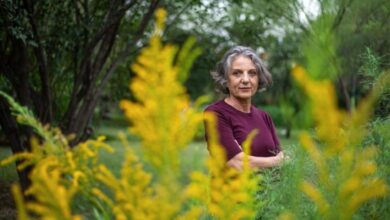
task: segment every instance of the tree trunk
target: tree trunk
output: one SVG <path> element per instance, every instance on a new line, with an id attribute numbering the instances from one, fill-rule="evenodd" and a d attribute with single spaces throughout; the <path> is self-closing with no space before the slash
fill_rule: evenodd
<path id="1" fill-rule="evenodd" d="M 61 116 L 52 111 L 52 107 L 55 103 L 50 77 L 52 73 L 51 65 L 52 61 L 46 42 L 46 27 L 41 27 L 43 15 L 38 14 L 43 12 L 39 7 L 43 5 L 30 0 L 11 2 L 9 7 L 5 7 L 0 3 L 0 18 L 4 24 L 0 28 L 2 32 L 0 44 L 0 74 L 9 82 L 11 95 L 15 96 L 16 101 L 30 109 L 42 123 L 49 123 L 53 121 L 54 116 L 63 118 L 59 122 L 64 134 L 74 133 L 77 137 L 70 143 L 74 145 L 88 138 L 91 133 L 89 125 L 103 89 L 119 64 L 125 60 L 143 35 L 159 4 L 160 0 L 152 0 L 147 3 L 149 7 L 142 16 L 141 20 L 132 33 L 132 39 L 123 48 L 117 48 L 114 55 L 112 51 L 115 45 L 122 20 L 128 13 L 128 9 L 140 3 L 139 1 L 112 1 L 101 23 L 100 29 L 92 31 L 86 27 L 84 35 L 77 39 L 71 57 L 74 56 L 71 64 L 74 78 L 72 94 L 65 114 Z M 32 129 L 18 124 L 9 109 L 9 105 L 4 98 L 0 98 L 0 125 L 9 142 L 14 154 L 30 150 L 30 139 L 33 134 Z M 91 20 L 93 9 L 89 9 L 87 4 L 79 4 L 75 2 L 75 17 L 77 25 L 85 25 L 84 21 Z M 27 174 L 33 168 L 29 167 L 22 171 L 18 171 L 21 185 L 24 190 L 28 188 L 30 182 Z M 21 33 L 16 34 L 10 31 L 16 27 L 20 29 Z M 31 83 L 34 79 L 39 85 Z M 134 13 L 139 13 L 135 8 Z"/>
<path id="2" fill-rule="evenodd" d="M 291 127 L 292 127 L 289 123 L 286 127 L 286 132 L 285 136 L 288 140 L 291 136 Z"/>
<path id="3" fill-rule="evenodd" d="M 10 144 L 13 154 L 24 152 L 26 150 L 21 140 L 21 136 L 22 136 L 19 131 L 17 123 L 11 113 L 9 109 L 9 106 L 6 100 L 2 97 L 0 97 L 0 125 L 6 136 Z M 32 168 L 21 170 L 17 169 L 17 171 L 19 178 L 20 183 L 23 190 L 24 191 L 27 189 L 30 184 L 30 179 L 29 181 L 28 175 L 31 169 Z M 19 164 L 23 161 L 20 161 L 15 164 L 17 165 Z"/>
<path id="4" fill-rule="evenodd" d="M 107 63 L 109 55 L 115 42 L 121 20 L 115 17 L 116 24 L 111 21 L 106 21 L 111 24 L 111 28 L 103 27 L 105 33 L 99 32 L 98 33 L 101 37 L 100 41 L 95 41 L 96 37 L 92 37 L 93 41 L 88 43 L 86 50 L 91 53 L 85 53 L 86 55 L 81 63 L 79 73 L 75 75 L 75 79 L 72 97 L 67 110 L 62 120 L 61 127 L 65 134 L 75 134 L 75 139 L 70 142 L 72 146 L 88 138 L 91 134 L 91 128 L 89 125 L 93 116 L 93 112 L 97 105 L 100 98 L 101 92 L 119 64 L 121 62 L 128 56 L 138 41 L 143 35 L 159 4 L 160 0 L 155 0 L 150 2 L 148 10 L 143 17 L 131 42 L 129 42 L 126 48 L 120 52 L 119 52 L 117 57 L 113 58 L 105 73 L 102 71 Z M 125 11 L 120 11 L 121 14 L 109 12 L 123 18 Z M 96 51 L 96 55 L 91 57 L 92 51 Z M 91 43 L 96 43 L 94 48 Z"/>
<path id="5" fill-rule="evenodd" d="M 345 105 L 345 107 L 348 113 L 351 113 L 351 101 L 348 91 L 347 86 L 346 86 L 344 81 L 342 77 L 340 76 L 338 76 L 338 80 L 340 87 L 342 95 L 344 99 Z"/>

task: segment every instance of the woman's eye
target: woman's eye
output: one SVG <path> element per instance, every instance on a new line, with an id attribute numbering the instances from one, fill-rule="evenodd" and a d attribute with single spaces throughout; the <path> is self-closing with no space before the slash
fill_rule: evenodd
<path id="1" fill-rule="evenodd" d="M 233 74 L 231 75 L 238 76 L 240 75 L 240 72 L 236 71 L 235 71 L 231 73 Z"/>
<path id="2" fill-rule="evenodd" d="M 258 75 L 257 74 L 255 71 L 251 71 L 250 70 L 249 75 L 254 76 Z"/>

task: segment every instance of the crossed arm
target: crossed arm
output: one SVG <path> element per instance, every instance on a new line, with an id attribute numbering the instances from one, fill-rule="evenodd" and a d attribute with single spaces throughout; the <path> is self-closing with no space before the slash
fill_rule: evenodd
<path id="1" fill-rule="evenodd" d="M 249 156 L 249 166 L 253 169 L 258 169 L 263 168 L 274 167 L 280 165 L 286 157 L 284 155 L 282 151 L 281 151 L 275 156 L 269 157 L 265 157 Z M 238 170 L 242 170 L 242 169 L 244 154 L 245 153 L 241 152 L 228 161 L 227 164 L 230 167 L 234 168 Z"/>
<path id="2" fill-rule="evenodd" d="M 283 151 L 280 151 L 277 155 L 269 157 L 267 157 L 249 156 L 249 164 L 250 168 L 255 169 L 267 168 L 272 167 L 279 166 L 285 159 L 289 159 L 289 157 L 284 155 Z M 242 170 L 243 161 L 245 154 L 242 152 L 240 152 L 228 161 L 227 160 L 227 165 L 238 170 Z M 239 143 L 235 140 L 234 140 L 237 145 L 238 145 L 241 150 L 242 148 Z"/>

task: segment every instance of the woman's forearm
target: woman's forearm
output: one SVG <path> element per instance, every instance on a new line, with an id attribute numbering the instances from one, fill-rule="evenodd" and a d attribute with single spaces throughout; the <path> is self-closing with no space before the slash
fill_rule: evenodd
<path id="1" fill-rule="evenodd" d="M 249 160 L 250 162 L 250 166 L 253 168 L 263 168 L 274 167 L 280 165 L 282 162 L 284 157 L 283 152 L 279 152 L 276 156 L 268 157 L 262 157 L 250 156 Z"/>
<path id="2" fill-rule="evenodd" d="M 279 152 L 276 156 L 269 157 L 265 157 L 249 156 L 249 161 L 250 167 L 254 169 L 265 168 L 273 167 L 277 166 L 281 164 L 284 158 L 284 156 L 283 152 Z M 242 170 L 242 161 L 244 157 L 244 153 L 241 152 L 227 162 L 227 165 L 238 170 Z"/>

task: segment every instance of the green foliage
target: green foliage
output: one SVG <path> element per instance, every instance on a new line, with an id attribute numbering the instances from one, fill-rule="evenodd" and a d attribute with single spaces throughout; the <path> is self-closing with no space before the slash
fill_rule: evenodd
<path id="1" fill-rule="evenodd" d="M 284 125 L 284 121 L 282 111 L 279 106 L 273 105 L 265 105 L 267 106 L 262 106 L 261 109 L 262 109 L 266 112 L 270 114 L 272 118 L 275 125 L 279 127 Z"/>
<path id="2" fill-rule="evenodd" d="M 371 87 L 373 82 L 373 80 L 377 78 L 381 72 L 381 62 L 380 58 L 376 56 L 372 50 L 368 47 L 366 47 L 366 49 L 362 55 L 363 64 L 360 68 L 360 71 L 359 71 L 362 75 L 363 76 L 367 77 L 369 79 L 365 79 L 362 83 L 366 88 L 367 89 Z"/>
<path id="3" fill-rule="evenodd" d="M 4 97 L 8 102 L 10 105 L 12 113 L 17 119 L 18 123 L 25 125 L 31 126 L 37 134 L 46 140 L 50 139 L 47 132 L 46 133 L 46 128 L 37 120 L 31 110 L 26 107 L 22 106 L 18 103 L 10 96 L 4 92 L 0 91 L 0 95 Z"/>
<path id="4" fill-rule="evenodd" d="M 387 178 L 386 179 L 389 184 L 390 182 L 390 160 L 387 158 L 390 158 L 390 136 L 389 132 L 390 126 L 390 118 L 384 119 L 379 118 L 371 122 L 368 126 L 369 133 L 363 142 L 363 147 L 367 147 L 373 145 L 378 147 L 381 153 L 377 156 L 376 160 L 380 165 L 382 169 L 379 169 L 384 172 L 380 174 Z"/>
<path id="5" fill-rule="evenodd" d="M 302 178 L 311 178 L 316 173 L 313 173 L 313 164 L 305 155 L 302 149 L 297 145 L 297 141 L 295 138 L 295 143 L 288 145 L 284 145 L 285 150 L 292 159 L 280 167 L 262 171 L 261 173 L 262 177 L 260 183 L 261 187 L 257 195 L 257 198 L 262 205 L 258 212 L 258 216 L 257 219 L 274 219 L 281 215 L 281 213 L 297 210 L 302 210 L 294 213 L 296 219 L 311 219 L 315 218 L 315 209 L 308 199 L 305 198 L 304 194 L 300 192 L 298 188 L 299 182 Z"/>
<path id="6" fill-rule="evenodd" d="M 0 173 L 0 178 L 2 181 L 2 183 L 10 183 L 14 181 L 18 178 L 16 170 L 16 166 L 15 164 L 11 164 L 9 165 L 4 167 L 0 167 L 1 172 Z M 2 160 L 4 159 L 12 154 L 11 149 L 1 146 L 0 149 L 0 160 Z"/>
<path id="7" fill-rule="evenodd" d="M 316 79 L 326 79 L 330 78 L 334 80 L 337 75 L 338 71 L 338 65 L 336 56 L 336 52 L 337 42 L 332 30 L 329 27 L 333 24 L 334 15 L 330 14 L 322 14 L 311 26 L 310 34 L 304 43 L 303 46 L 304 53 L 307 61 L 307 70 L 310 75 Z"/>
<path id="8" fill-rule="evenodd" d="M 8 32 L 15 38 L 20 40 L 24 43 L 30 44 L 35 46 L 37 44 L 35 42 L 31 40 L 31 32 L 30 32 L 25 28 L 24 24 L 26 21 L 25 17 L 26 13 L 25 11 L 18 9 L 17 5 L 22 3 L 15 3 L 15 1 L 9 0 L 5 0 L 0 3 L 0 11 L 3 15 L 7 15 L 0 19 L 0 26 L 3 31 L 2 31 L 0 37 L 4 37 L 5 33 Z M 13 24 L 11 25 L 8 24 Z"/>
<path id="9" fill-rule="evenodd" d="M 381 74 L 390 74 L 390 72 L 388 71 L 384 73 L 381 67 L 383 62 L 383 58 L 377 56 L 371 49 L 367 47 L 364 53 L 362 54 L 361 59 L 363 63 L 359 70 L 359 72 L 363 78 L 361 84 L 364 92 L 370 89 L 377 84 L 379 79 Z M 390 113 L 390 88 L 386 87 L 379 98 L 378 102 L 374 111 L 376 117 L 386 118 Z"/>
<path id="10" fill-rule="evenodd" d="M 372 79 L 370 75 L 377 71 L 375 74 L 380 74 L 380 72 L 389 68 L 390 60 L 389 52 L 390 48 L 390 43 L 387 39 L 390 34 L 390 29 L 389 25 L 385 25 L 389 20 L 389 14 L 390 2 L 385 0 L 374 0 L 370 1 L 342 1 L 349 2 L 341 11 L 338 21 L 339 21 L 335 27 L 336 36 L 339 42 L 337 50 L 338 58 L 341 64 L 341 72 L 344 83 L 347 87 L 347 92 L 352 98 L 354 102 L 359 100 L 366 95 L 370 79 Z M 387 98 L 383 102 L 383 96 L 376 107 L 376 116 L 386 117 L 386 114 L 380 114 L 381 109 L 389 109 L 388 103 L 390 99 L 388 94 L 384 94 Z"/>
<path id="11" fill-rule="evenodd" d="M 372 122 L 368 125 L 369 134 L 368 135 L 363 142 L 363 147 L 375 146 L 378 147 L 378 151 L 381 152 L 376 156 L 376 161 L 379 167 L 378 177 L 384 178 L 387 184 L 390 185 L 390 136 L 389 132 L 390 128 L 390 119 L 388 118 L 386 119 L 377 119 Z M 390 218 L 390 210 L 388 204 L 390 204 L 390 197 L 388 196 L 383 199 L 372 201 L 363 206 L 359 213 L 362 219 L 377 219 L 381 218 L 386 219 Z"/>
<path id="12" fill-rule="evenodd" d="M 197 47 L 193 48 L 196 42 L 196 38 L 192 37 L 187 40 L 186 40 L 184 44 L 177 55 L 177 64 L 180 69 L 178 78 L 181 83 L 184 83 L 188 78 L 189 73 L 193 63 L 196 59 L 201 53 L 201 49 Z"/>
<path id="13" fill-rule="evenodd" d="M 370 48 L 370 53 L 381 58 L 381 68 L 388 69 L 390 59 L 388 52 L 390 47 L 390 43 L 386 40 L 390 34 L 390 29 L 389 25 L 385 25 L 389 20 L 389 14 L 390 2 L 385 0 L 373 0 L 371 1 L 354 1 L 345 9 L 345 13 L 338 27 L 337 33 L 340 44 L 338 51 L 344 67 L 344 72 L 348 74 L 356 74 L 366 61 L 366 59 L 361 59 L 362 54 L 367 53 L 367 47 Z M 366 57 L 367 54 L 363 56 Z"/>

